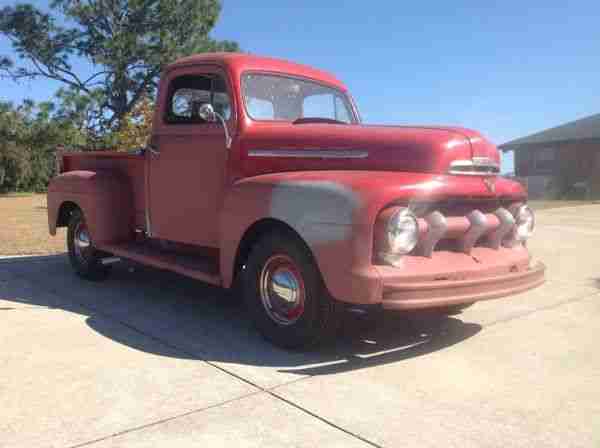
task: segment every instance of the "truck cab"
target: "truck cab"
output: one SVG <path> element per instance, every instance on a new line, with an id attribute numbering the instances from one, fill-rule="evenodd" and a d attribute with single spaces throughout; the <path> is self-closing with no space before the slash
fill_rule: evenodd
<path id="1" fill-rule="evenodd" d="M 341 313 L 347 306 L 407 311 L 431 307 L 448 313 L 481 300 L 508 296 L 539 285 L 544 281 L 544 265 L 533 261 L 526 246 L 536 224 L 522 185 L 500 176 L 498 149 L 478 132 L 458 127 L 428 126 L 374 126 L 362 124 L 358 109 L 344 84 L 328 73 L 282 60 L 232 53 L 213 53 L 182 58 L 164 69 L 158 90 L 152 135 L 148 147 L 123 153 L 108 151 L 59 154 L 59 172 L 48 188 L 48 216 L 51 235 L 61 226 L 68 226 L 67 242 L 70 260 L 77 274 L 91 280 L 106 279 L 112 263 L 124 258 L 171 271 L 229 289 L 245 300 L 249 316 L 263 335 L 277 345 L 290 348 L 312 346 L 335 334 Z"/>

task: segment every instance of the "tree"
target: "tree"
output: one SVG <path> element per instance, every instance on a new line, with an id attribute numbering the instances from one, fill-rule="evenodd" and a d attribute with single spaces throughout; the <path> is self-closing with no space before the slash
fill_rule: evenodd
<path id="1" fill-rule="evenodd" d="M 45 78 L 61 82 L 65 86 L 59 94 L 68 101 L 62 111 L 64 115 L 78 115 L 90 132 L 100 135 L 120 128 L 121 122 L 141 98 L 154 96 L 159 76 L 165 65 L 184 55 L 210 51 L 238 51 L 238 44 L 230 41 L 215 41 L 209 35 L 218 18 L 221 7 L 219 0 L 53 0 L 50 4 L 51 12 L 47 13 L 27 3 L 0 9 L 0 33 L 9 39 L 20 60 L 20 65 L 6 57 L 0 58 L 0 73 L 15 80 Z M 77 73 L 73 65 L 75 58 L 84 58 L 94 71 L 85 77 Z"/>
<path id="2" fill-rule="evenodd" d="M 20 113 L 15 109 L 11 103 L 6 103 L 2 102 L 0 105 L 0 192 L 9 190 L 18 189 L 25 183 L 30 173 L 30 168 L 29 159 L 26 152 L 20 143 L 20 138 L 25 130 L 25 124 Z"/>
<path id="3" fill-rule="evenodd" d="M 55 105 L 49 102 L 36 104 L 26 99 L 23 104 L 16 107 L 10 103 L 0 102 L 0 191 L 24 190 L 29 191 L 42 191 L 46 189 L 49 178 L 54 174 L 55 165 L 54 160 L 55 147 L 60 144 L 72 148 L 85 143 L 85 136 L 69 121 L 60 119 L 55 113 Z"/>
<path id="4" fill-rule="evenodd" d="M 145 147 L 151 134 L 152 122 L 154 110 L 154 103 L 148 97 L 144 97 L 137 103 L 129 113 L 127 113 L 121 121 L 120 127 L 115 136 L 116 149 L 122 151 L 131 150 L 137 148 Z"/>

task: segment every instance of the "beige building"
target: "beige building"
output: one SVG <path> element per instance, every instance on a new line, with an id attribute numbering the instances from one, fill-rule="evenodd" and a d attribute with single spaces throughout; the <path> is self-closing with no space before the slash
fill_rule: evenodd
<path id="1" fill-rule="evenodd" d="M 514 151 L 515 174 L 527 184 L 531 198 L 600 198 L 600 113 L 505 143 L 498 147 L 504 152 Z"/>

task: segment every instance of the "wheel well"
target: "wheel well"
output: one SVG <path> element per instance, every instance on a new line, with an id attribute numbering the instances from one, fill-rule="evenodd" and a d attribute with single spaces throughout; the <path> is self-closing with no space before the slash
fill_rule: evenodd
<path id="1" fill-rule="evenodd" d="M 63 227 L 68 226 L 69 220 L 71 215 L 75 210 L 80 209 L 76 203 L 70 201 L 66 201 L 61 204 L 57 217 L 57 223 L 56 227 Z"/>
<path id="2" fill-rule="evenodd" d="M 300 242 L 306 249 L 310 256 L 314 259 L 311 249 L 297 232 L 290 226 L 284 222 L 276 219 L 266 218 L 255 223 L 247 229 L 242 238 L 238 247 L 235 259 L 234 270 L 234 283 L 238 274 L 246 262 L 253 246 L 266 234 L 278 231 L 286 234 Z"/>

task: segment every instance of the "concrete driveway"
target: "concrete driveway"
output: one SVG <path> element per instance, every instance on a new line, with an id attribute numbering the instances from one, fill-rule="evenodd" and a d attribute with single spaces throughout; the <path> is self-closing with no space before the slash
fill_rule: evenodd
<path id="1" fill-rule="evenodd" d="M 242 308 L 223 305 L 221 291 L 175 275 L 126 264 L 119 265 L 106 283 L 85 283 L 73 275 L 65 255 L 0 259 L 0 447 L 75 446 L 114 447 L 313 446 L 462 447 L 600 447 L 600 361 L 598 340 L 600 329 L 600 205 L 539 212 L 537 235 L 531 245 L 534 254 L 548 265 L 548 282 L 539 289 L 507 299 L 480 303 L 460 315 L 451 317 L 387 315 L 375 330 L 351 320 L 335 345 L 310 354 L 284 352 L 263 342 L 247 322 Z"/>

